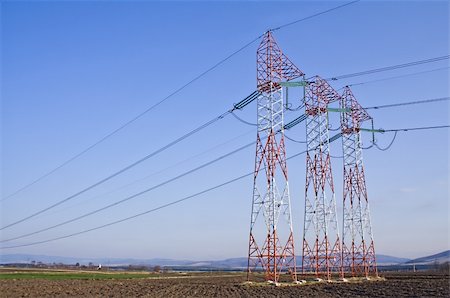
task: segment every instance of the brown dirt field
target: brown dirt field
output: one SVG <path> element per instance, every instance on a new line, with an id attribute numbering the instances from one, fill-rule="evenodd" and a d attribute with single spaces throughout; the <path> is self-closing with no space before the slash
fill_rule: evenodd
<path id="1" fill-rule="evenodd" d="M 7 297 L 141 297 L 402 297 L 450 297 L 450 280 L 448 274 L 428 273 L 405 274 L 393 273 L 383 274 L 385 281 L 367 281 L 356 283 L 322 283 L 297 286 L 284 286 L 278 287 L 267 285 L 252 285 L 244 284 L 245 276 L 240 274 L 223 274 L 217 273 L 211 275 L 207 274 L 202 275 L 171 278 L 145 279 L 97 280 L 56 280 L 34 279 L 0 279 L 0 297 Z"/>

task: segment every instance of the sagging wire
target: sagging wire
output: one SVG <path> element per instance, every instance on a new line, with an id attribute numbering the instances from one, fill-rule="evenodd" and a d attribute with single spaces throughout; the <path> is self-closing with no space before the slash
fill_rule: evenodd
<path id="1" fill-rule="evenodd" d="M 381 105 L 377 106 L 367 107 L 363 108 L 366 110 L 371 109 L 378 109 L 395 107 L 400 106 L 413 105 L 417 104 L 432 103 L 442 101 L 449 101 L 450 99 L 450 97 L 441 97 L 443 98 L 438 98 L 421 100 L 392 104 Z"/>
<path id="2" fill-rule="evenodd" d="M 395 131 L 394 134 L 394 136 L 388 146 L 384 148 L 382 148 L 376 143 L 378 142 L 374 142 L 373 145 L 378 149 L 382 151 L 386 151 L 390 149 L 390 148 L 393 144 L 396 138 L 398 131 Z"/>
<path id="3" fill-rule="evenodd" d="M 180 92 L 224 63 L 263 37 L 264 34 L 261 34 L 232 53 L 204 71 L 160 100 L 149 107 L 102 137 L 98 140 L 70 158 L 37 178 L 31 182 L 24 185 L 15 191 L 1 199 L 2 202 L 12 197 L 34 185 L 80 157 L 90 151 L 94 148 L 133 123 L 144 116 L 146 114 Z"/>
<path id="4" fill-rule="evenodd" d="M 336 128 L 332 128 L 334 127 L 330 124 L 328 126 L 328 130 L 333 131 L 337 131 L 341 129 L 340 127 Z"/>
<path id="5" fill-rule="evenodd" d="M 302 141 L 296 140 L 291 138 L 285 134 L 284 133 L 284 137 L 293 142 L 297 143 L 301 143 L 305 144 L 306 142 L 307 141 Z"/>
<path id="6" fill-rule="evenodd" d="M 279 26 L 275 28 L 269 29 L 271 31 L 276 31 L 288 26 L 290 26 L 297 23 L 313 18 L 327 13 L 333 11 L 347 6 L 358 2 L 361 0 L 356 0 L 354 1 L 348 2 L 335 7 L 333 7 L 324 11 L 322 11 L 312 15 L 296 20 L 290 22 Z"/>
<path id="7" fill-rule="evenodd" d="M 165 181 L 134 194 L 127 197 L 118 201 L 114 202 L 100 208 L 75 217 L 60 223 L 32 232 L 27 233 L 22 235 L 7 239 L 0 240 L 0 243 L 6 242 L 23 238 L 38 234 L 79 220 L 98 213 L 126 202 L 141 196 L 161 187 L 166 185 L 200 170 L 209 166 L 224 159 L 249 147 L 255 144 L 255 142 L 251 142 L 247 144 L 236 149 L 221 156 L 203 164 L 193 169 L 187 171 Z"/>
<path id="8" fill-rule="evenodd" d="M 253 126 L 257 126 L 259 125 L 255 123 L 251 123 L 246 121 L 239 117 L 233 112 L 230 113 L 239 121 L 247 125 Z"/>
<path id="9" fill-rule="evenodd" d="M 443 68 L 438 68 L 430 70 L 411 73 L 403 75 L 393 76 L 385 78 L 380 79 L 372 80 L 361 82 L 350 84 L 347 85 L 350 87 L 357 86 L 367 84 L 384 81 L 401 78 L 423 74 L 437 71 L 449 69 L 450 67 L 441 67 Z M 343 86 L 341 89 L 344 88 Z"/>
<path id="10" fill-rule="evenodd" d="M 27 216 L 1 227 L 0 230 L 6 229 L 26 221 L 46 212 L 64 203 L 68 202 L 116 177 L 142 163 L 179 143 L 189 137 L 199 132 L 224 118 L 229 114 L 233 114 L 232 112 L 237 109 L 241 109 L 246 106 L 259 96 L 259 91 L 255 91 L 238 103 L 233 105 L 233 108 L 215 117 L 209 121 L 185 134 L 162 147 L 117 171 L 98 181 L 86 187 L 71 195 Z"/>
<path id="11" fill-rule="evenodd" d="M 324 80 L 329 81 L 335 81 L 352 77 L 372 74 L 375 73 L 393 70 L 401 68 L 409 67 L 418 65 L 423 64 L 435 62 L 449 59 L 450 55 L 446 55 L 444 56 L 436 57 L 428 59 L 410 62 L 397 65 L 390 66 L 379 68 L 364 71 L 348 74 L 327 78 Z"/>
<path id="12" fill-rule="evenodd" d="M 29 243 L 14 245 L 0 247 L 0 249 L 10 249 L 14 248 L 31 246 L 41 244 L 47 243 L 63 239 L 69 238 L 104 228 L 127 221 L 168 207 L 182 202 L 191 199 L 235 182 L 255 174 L 252 170 L 252 172 L 245 174 L 220 184 L 201 191 L 196 193 L 151 209 L 142 212 L 137 214 L 107 223 L 102 225 L 65 235 Z M 308 151 L 304 150 L 285 159 L 288 160 L 295 158 L 307 152 Z M 338 139 L 342 134 L 338 134 L 329 139 L 330 143 Z M 263 170 L 264 168 L 260 169 Z"/>

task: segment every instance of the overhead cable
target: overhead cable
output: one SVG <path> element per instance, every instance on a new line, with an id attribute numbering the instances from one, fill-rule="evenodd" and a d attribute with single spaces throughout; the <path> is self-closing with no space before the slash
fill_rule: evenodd
<path id="1" fill-rule="evenodd" d="M 401 106 L 411 105 L 420 104 L 437 102 L 442 101 L 446 101 L 450 100 L 450 97 L 442 97 L 440 98 L 428 99 L 415 101 L 407 102 L 392 104 L 381 105 L 377 106 L 366 107 L 363 109 L 378 109 L 394 107 Z"/>
<path id="2" fill-rule="evenodd" d="M 18 245 L 13 245 L 0 248 L 1 249 L 9 249 L 14 248 L 23 247 L 46 243 L 71 237 L 86 233 L 104 228 L 120 223 L 154 212 L 182 202 L 193 198 L 199 196 L 203 194 L 222 187 L 242 179 L 254 173 L 250 173 L 233 179 L 226 182 L 207 189 L 189 196 L 183 198 L 160 206 L 137 214 L 98 226 L 93 228 L 87 229 L 77 232 L 62 236 L 35 242 Z"/>
<path id="3" fill-rule="evenodd" d="M 256 126 L 259 124 L 249 122 L 244 120 L 236 115 L 233 111 L 232 114 L 232 115 L 239 121 L 247 125 L 252 126 Z"/>
<path id="4" fill-rule="evenodd" d="M 254 174 L 253 170 L 252 172 L 242 175 L 238 177 L 196 193 L 183 198 L 160 206 L 140 213 L 105 224 L 92 228 L 87 229 L 77 232 L 57 237 L 35 242 L 23 244 L 0 247 L 0 249 L 8 249 L 29 246 L 51 242 L 75 236 L 97 230 L 130 220 L 156 211 L 182 202 L 196 197 L 206 193 L 222 187 L 240 180 Z M 308 151 L 302 151 L 286 159 L 287 160 L 295 158 L 307 152 Z M 334 136 L 330 141 L 338 139 Z"/>
<path id="5" fill-rule="evenodd" d="M 438 129 L 445 128 L 449 128 L 450 126 L 450 125 L 439 125 L 441 126 L 436 126 L 420 127 L 406 128 L 388 129 L 382 129 L 383 132 L 387 132 L 404 131 L 408 131 L 423 130 Z"/>
<path id="6" fill-rule="evenodd" d="M 394 76 L 385 78 L 372 80 L 361 82 L 349 84 L 346 86 L 350 87 L 368 84 L 376 82 L 386 81 L 389 80 L 401 78 L 412 76 L 416 76 L 416 75 L 428 73 L 443 70 L 448 70 L 450 67 L 440 67 L 442 68 L 438 68 L 430 70 L 417 72 L 407 74 L 403 75 Z M 341 88 L 337 90 L 339 90 L 345 88 L 343 87 Z"/>
<path id="7" fill-rule="evenodd" d="M 148 193 L 154 190 L 177 180 L 215 163 L 222 160 L 255 144 L 255 142 L 251 142 L 219 157 L 215 159 L 205 163 L 195 168 L 178 175 L 175 177 L 167 180 L 123 199 L 84 214 L 54 225 L 32 232 L 27 233 L 20 236 L 15 237 L 7 239 L 1 240 L 0 243 L 6 242 L 23 238 L 34 235 L 68 224 L 98 213 L 131 200 Z"/>
<path id="8" fill-rule="evenodd" d="M 390 149 L 394 142 L 397 136 L 398 131 L 396 131 L 395 130 L 394 135 L 391 141 L 387 147 L 383 148 L 380 147 L 377 143 L 378 142 L 373 142 L 373 145 L 378 149 L 382 151 L 386 151 Z"/>
<path id="9" fill-rule="evenodd" d="M 7 196 L 2 198 L 1 201 L 4 201 L 14 196 L 54 173 L 60 169 L 78 158 L 88 152 L 95 147 L 120 131 L 140 118 L 147 113 L 155 108 L 175 95 L 216 68 L 254 43 L 265 35 L 261 34 L 212 66 L 189 81 L 168 95 L 145 110 L 123 124 L 80 152 L 41 176 L 29 183 L 21 187 Z M 280 26 L 269 30 L 274 31 L 279 30 L 285 27 L 301 22 L 346 6 L 361 1 L 357 0 L 314 14 L 292 22 Z"/>
<path id="10" fill-rule="evenodd" d="M 291 141 L 297 143 L 306 143 L 306 141 L 302 141 L 296 140 L 290 137 L 285 134 L 284 136 L 286 136 L 284 137 Z"/>
<path id="11" fill-rule="evenodd" d="M 174 181 L 193 173 L 212 164 L 217 162 L 238 152 L 256 143 L 254 141 L 235 150 L 197 167 L 177 176 L 152 187 L 146 189 L 121 200 L 95 210 L 84 214 L 63 222 L 41 229 L 37 231 L 27 233 L 23 235 L 12 238 L 1 240 L 0 243 L 19 239 L 37 234 L 46 231 L 68 224 L 73 222 L 108 209 L 140 196 Z M 303 117 L 303 120 L 299 121 L 298 122 L 298 118 L 293 121 L 289 122 L 289 127 L 293 127 L 305 119 L 307 117 Z M 277 131 L 278 134 L 281 131 Z M 232 110 L 229 111 L 232 113 Z"/>
<path id="12" fill-rule="evenodd" d="M 167 180 L 159 184 L 132 195 L 128 197 L 95 210 L 84 214 L 63 222 L 41 229 L 37 231 L 27 233 L 20 236 L 15 237 L 7 239 L 1 240 L 0 243 L 19 239 L 30 236 L 62 226 L 95 214 L 128 201 L 161 187 L 206 167 L 221 160 L 234 154 L 256 143 L 252 142 L 232 151 L 221 156 L 215 159 L 179 175 L 173 178 Z M 306 117 L 300 117 L 288 123 L 290 128 L 291 128 L 299 123 L 305 119 Z M 304 119 L 302 120 L 297 120 L 300 118 Z M 281 131 L 277 131 L 278 134 Z"/>
<path id="13" fill-rule="evenodd" d="M 226 141 L 216 145 L 215 146 L 204 151 L 200 153 L 196 154 L 165 168 L 161 169 L 143 177 L 126 184 L 102 194 L 100 194 L 82 201 L 81 203 L 94 200 L 97 198 L 105 196 L 126 188 L 137 183 L 145 180 L 151 177 L 162 173 L 172 168 L 177 167 L 186 162 L 203 155 L 212 151 L 218 148 L 223 148 L 225 145 L 230 143 L 245 135 L 247 135 L 254 131 L 251 130 L 244 133 Z M 81 204 L 76 204 L 71 206 L 68 206 L 60 210 L 54 211 L 56 213 Z"/>
<path id="14" fill-rule="evenodd" d="M 31 182 L 21 187 L 12 193 L 4 197 L 3 197 L 1 201 L 4 201 L 12 197 L 47 177 L 78 158 L 86 153 L 98 145 L 111 137 L 143 116 L 187 87 L 207 74 L 234 56 L 248 47 L 261 38 L 263 35 L 263 33 L 235 51 L 212 66 L 189 81 L 165 97 L 149 107 L 134 117 L 118 127 L 98 140 L 88 147 L 54 168 Z"/>
<path id="15" fill-rule="evenodd" d="M 353 73 L 337 76 L 331 77 L 324 80 L 330 81 L 330 80 L 334 81 L 347 78 L 371 74 L 381 72 L 393 70 L 401 68 L 409 67 L 428 63 L 436 62 L 449 59 L 450 55 L 444 55 L 446 56 L 441 56 L 412 62 L 406 63 L 390 66 L 379 68 L 364 71 Z"/>
<path id="16" fill-rule="evenodd" d="M 269 30 L 272 31 L 276 31 L 291 25 L 310 19 L 327 13 L 344 7 L 355 3 L 360 2 L 360 0 L 355 0 L 357 1 L 353 1 L 337 6 L 324 11 L 319 12 L 317 13 L 303 18 L 287 23 L 275 28 Z"/>
<path id="17" fill-rule="evenodd" d="M 2 230 L 13 226 L 23 222 L 58 206 L 73 199 L 90 190 L 100 185 L 125 172 L 154 156 L 168 149 L 178 143 L 200 131 L 220 120 L 232 112 L 235 108 L 234 107 L 226 112 L 225 112 L 193 130 L 162 147 L 138 160 L 133 163 L 110 175 L 72 195 L 61 200 L 28 216 L 14 222 L 6 225 L 0 228 Z M 243 99 L 247 101 L 247 98 Z"/>

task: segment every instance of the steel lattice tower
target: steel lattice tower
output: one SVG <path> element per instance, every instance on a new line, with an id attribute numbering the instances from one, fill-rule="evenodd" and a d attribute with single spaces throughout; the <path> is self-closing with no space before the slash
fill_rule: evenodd
<path id="1" fill-rule="evenodd" d="M 313 273 L 318 277 L 331 278 L 332 273 L 340 272 L 341 264 L 341 251 L 337 219 L 335 194 L 331 166 L 331 162 L 329 150 L 329 128 L 327 107 L 329 103 L 340 100 L 340 95 L 323 79 L 317 76 L 305 88 L 306 137 L 307 145 L 306 168 L 305 201 L 302 266 L 302 273 Z"/>
<path id="2" fill-rule="evenodd" d="M 265 279 L 269 281 L 278 282 L 281 272 L 285 270 L 290 272 L 293 279 L 296 280 L 296 266 L 288 180 L 284 135 L 283 96 L 280 82 L 294 79 L 304 74 L 284 55 L 273 38 L 272 33 L 267 31 L 257 51 L 257 87 L 261 94 L 257 99 L 257 137 L 252 208 L 249 241 L 248 264 L 247 278 L 250 279 L 251 272 L 260 267 L 265 273 Z"/>
<path id="3" fill-rule="evenodd" d="M 342 246 L 342 269 L 344 273 L 353 276 L 367 276 L 372 275 L 377 276 L 377 270 L 373 237 L 370 218 L 369 205 L 364 172 L 362 153 L 362 145 L 360 128 L 362 122 L 372 119 L 368 113 L 362 108 L 353 95 L 349 87 L 345 87 L 340 103 L 342 111 L 341 116 L 341 127 L 343 151 L 344 172 L 343 173 L 344 180 L 343 191 L 343 223 Z"/>

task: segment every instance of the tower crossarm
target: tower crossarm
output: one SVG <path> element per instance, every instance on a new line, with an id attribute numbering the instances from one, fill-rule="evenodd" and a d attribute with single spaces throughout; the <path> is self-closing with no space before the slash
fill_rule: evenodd
<path id="1" fill-rule="evenodd" d="M 350 88 L 346 86 L 343 93 L 340 104 L 341 105 L 342 113 L 341 121 L 342 131 L 343 134 L 347 134 L 355 132 L 359 132 L 361 127 L 361 123 L 365 121 L 372 120 L 372 118 L 362 106 L 358 102 L 352 92 Z"/>
<path id="2" fill-rule="evenodd" d="M 263 39 L 257 51 L 257 87 L 260 92 L 269 92 L 274 89 L 276 90 L 281 88 L 279 83 L 283 81 L 289 81 L 295 79 L 304 75 L 304 73 L 293 63 L 290 60 L 281 50 L 275 40 L 271 31 L 267 31 L 264 35 Z"/>
<path id="3" fill-rule="evenodd" d="M 306 87 L 305 106 L 305 110 L 306 114 L 313 116 L 317 114 L 326 113 L 328 105 L 333 102 L 338 101 L 342 98 L 341 97 L 338 92 L 331 87 L 328 82 L 319 76 L 315 76 L 309 83 Z"/>

